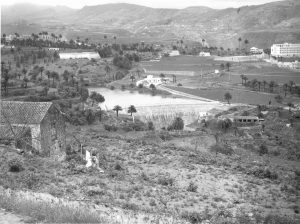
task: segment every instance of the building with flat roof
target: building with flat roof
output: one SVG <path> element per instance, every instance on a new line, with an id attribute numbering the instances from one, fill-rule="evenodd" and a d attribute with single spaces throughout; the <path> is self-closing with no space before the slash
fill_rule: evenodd
<path id="1" fill-rule="evenodd" d="M 250 49 L 250 53 L 253 54 L 262 54 L 263 53 L 263 49 L 260 49 L 255 47 L 251 47 Z"/>
<path id="2" fill-rule="evenodd" d="M 271 55 L 275 57 L 299 57 L 300 55 L 300 44 L 295 44 L 285 43 L 283 44 L 273 44 L 271 48 Z"/>

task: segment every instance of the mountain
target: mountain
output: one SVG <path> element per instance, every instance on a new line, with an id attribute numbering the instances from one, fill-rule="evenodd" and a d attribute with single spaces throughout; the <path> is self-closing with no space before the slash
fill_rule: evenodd
<path id="1" fill-rule="evenodd" d="M 4 32 L 15 23 L 21 19 L 28 24 L 33 23 L 46 29 L 61 32 L 70 37 L 89 35 L 89 39 L 98 40 L 103 39 L 103 34 L 114 35 L 118 35 L 118 40 L 135 39 L 153 41 L 165 41 L 163 40 L 175 41 L 179 39 L 186 41 L 200 41 L 204 38 L 208 44 L 212 46 L 221 46 L 225 48 L 234 48 L 238 47 L 237 38 L 248 39 L 251 46 L 262 47 L 270 47 L 272 43 L 289 42 L 300 42 L 300 1 L 295 0 L 282 1 L 253 6 L 247 6 L 239 8 L 231 8 L 219 10 L 213 9 L 206 7 L 190 7 L 183 9 L 159 9 L 125 3 L 90 6 L 86 6 L 81 9 L 76 10 L 60 6 L 55 7 L 51 6 L 17 5 L 1 8 L 2 22 L 2 30 Z"/>

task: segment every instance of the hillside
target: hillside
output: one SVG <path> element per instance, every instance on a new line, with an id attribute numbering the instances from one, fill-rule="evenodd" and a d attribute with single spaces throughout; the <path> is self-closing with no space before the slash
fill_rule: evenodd
<path id="1" fill-rule="evenodd" d="M 16 5 L 8 7 L 2 7 L 1 11 L 2 17 L 2 28 L 3 32 L 7 32 L 6 27 L 13 27 L 12 23 L 17 21 L 24 20 L 29 24 L 33 22 L 48 29 L 54 29 L 64 33 L 66 35 L 73 38 L 77 35 L 83 35 L 88 32 L 91 39 L 99 39 L 104 32 L 110 35 L 116 35 L 120 38 L 124 37 L 150 41 L 179 39 L 199 41 L 203 38 L 206 39 L 208 44 L 215 46 L 219 46 L 234 48 L 238 46 L 238 37 L 249 40 L 251 46 L 264 47 L 268 47 L 275 42 L 300 42 L 300 2 L 296 0 L 289 0 L 287 1 L 276 2 L 255 6 L 246 6 L 238 9 L 232 8 L 217 10 L 206 7 L 191 7 L 183 9 L 157 9 L 131 4 L 111 4 L 92 6 L 86 6 L 78 10 L 74 10 L 66 7 L 58 6 L 54 7 L 40 6 Z M 125 37 L 121 33 L 126 33 Z M 69 26 L 67 30 L 65 26 Z"/>

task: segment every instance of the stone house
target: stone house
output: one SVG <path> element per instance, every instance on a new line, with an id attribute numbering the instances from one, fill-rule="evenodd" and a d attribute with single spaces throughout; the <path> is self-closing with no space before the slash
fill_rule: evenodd
<path id="1" fill-rule="evenodd" d="M 65 136 L 65 123 L 62 115 L 56 106 L 51 102 L 30 102 L 8 101 L 2 101 L 0 104 L 0 122 L 1 124 L 0 139 L 11 138 L 19 138 L 25 135 L 27 140 L 27 144 L 44 155 L 50 155 L 57 154 L 58 152 L 65 152 L 66 141 Z M 5 130 L 9 130 L 11 133 L 7 136 L 5 136 Z M 14 130 L 18 130 L 18 137 L 14 131 Z"/>

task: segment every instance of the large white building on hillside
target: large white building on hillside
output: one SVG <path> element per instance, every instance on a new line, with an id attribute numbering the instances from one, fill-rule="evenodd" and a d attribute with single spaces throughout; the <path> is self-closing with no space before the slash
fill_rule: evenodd
<path id="1" fill-rule="evenodd" d="M 300 56 L 300 44 L 293 44 L 285 43 L 283 44 L 273 44 L 271 48 L 271 55 L 275 57 L 289 57 Z"/>
<path id="2" fill-rule="evenodd" d="M 99 59 L 100 57 L 98 53 L 96 52 L 72 52 L 68 53 L 62 52 L 63 53 L 59 53 L 60 60 L 61 59 L 91 59 L 89 60 L 94 59 Z"/>

